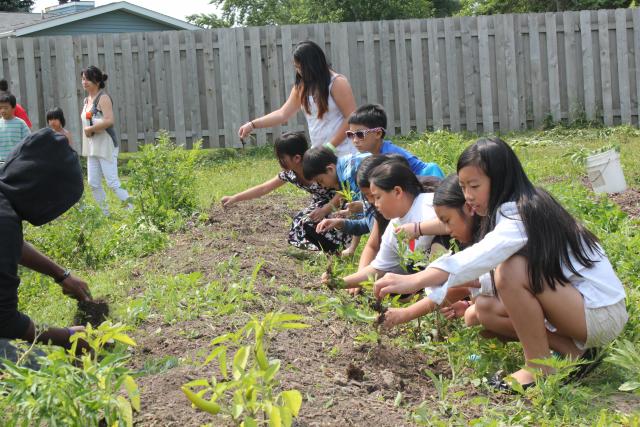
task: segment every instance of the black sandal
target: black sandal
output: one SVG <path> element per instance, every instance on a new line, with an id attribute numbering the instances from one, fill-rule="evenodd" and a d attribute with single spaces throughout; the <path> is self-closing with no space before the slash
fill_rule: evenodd
<path id="1" fill-rule="evenodd" d="M 518 390 L 514 389 L 510 383 L 504 379 L 501 372 L 497 372 L 489 381 L 488 385 L 496 391 L 512 395 L 517 395 L 521 393 Z M 526 390 L 536 385 L 535 381 L 525 384 L 521 384 L 522 389 Z"/>
<path id="2" fill-rule="evenodd" d="M 603 352 L 598 348 L 588 348 L 575 362 L 580 364 L 569 374 L 565 380 L 565 384 L 572 382 L 581 380 L 598 367 L 603 359 Z"/>

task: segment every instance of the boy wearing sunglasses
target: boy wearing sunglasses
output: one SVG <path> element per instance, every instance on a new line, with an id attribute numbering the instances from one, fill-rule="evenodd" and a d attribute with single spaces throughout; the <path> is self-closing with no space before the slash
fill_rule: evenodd
<path id="1" fill-rule="evenodd" d="M 351 141 L 360 153 L 368 152 L 374 155 L 383 154 L 398 154 L 405 158 L 408 162 L 412 171 L 418 176 L 432 176 L 443 179 L 444 175 L 440 167 L 435 163 L 425 163 L 413 154 L 394 144 L 388 140 L 384 140 L 387 123 L 387 116 L 382 106 L 377 104 L 366 104 L 357 109 L 348 119 L 349 129 L 346 133 L 347 138 Z"/>

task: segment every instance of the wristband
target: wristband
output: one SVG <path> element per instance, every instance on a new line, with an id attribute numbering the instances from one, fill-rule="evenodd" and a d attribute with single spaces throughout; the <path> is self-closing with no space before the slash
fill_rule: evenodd
<path id="1" fill-rule="evenodd" d="M 336 147 L 332 144 L 329 142 L 325 143 L 324 146 L 328 148 L 334 153 L 336 153 Z"/>
<path id="2" fill-rule="evenodd" d="M 250 123 L 253 131 L 254 129 L 255 131 L 256 127 L 252 119 L 249 123 Z"/>
<path id="3" fill-rule="evenodd" d="M 60 284 L 65 280 L 71 275 L 71 271 L 69 269 L 65 269 L 62 276 L 54 279 L 56 283 Z"/>

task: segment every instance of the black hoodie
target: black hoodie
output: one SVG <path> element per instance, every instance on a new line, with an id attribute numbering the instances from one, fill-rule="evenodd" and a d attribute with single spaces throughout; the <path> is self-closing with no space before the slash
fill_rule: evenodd
<path id="1" fill-rule="evenodd" d="M 83 191 L 82 173 L 77 154 L 71 149 L 65 136 L 46 128 L 29 135 L 17 145 L 0 168 L 0 337 L 5 336 L 1 330 L 13 329 L 8 323 L 17 316 L 17 290 L 19 283 L 17 267 L 21 257 L 23 241 L 22 219 L 36 226 L 52 221 L 66 211 L 78 201 Z"/>

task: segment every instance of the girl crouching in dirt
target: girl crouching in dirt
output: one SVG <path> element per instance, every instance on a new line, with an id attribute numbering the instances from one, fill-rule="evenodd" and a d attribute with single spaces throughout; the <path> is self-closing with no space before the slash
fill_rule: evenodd
<path id="1" fill-rule="evenodd" d="M 395 227 L 404 224 L 410 224 L 415 227 L 420 221 L 437 218 L 432 205 L 433 193 L 426 193 L 423 185 L 409 168 L 405 161 L 395 159 L 384 162 L 372 170 L 368 178 L 369 188 L 377 210 L 389 222 L 381 238 L 380 249 L 372 261 L 357 272 L 343 278 L 343 286 L 349 289 L 359 289 L 363 283 L 373 277 L 381 277 L 388 272 L 405 272 L 418 271 L 419 265 L 413 263 L 420 257 L 428 256 L 435 236 L 427 233 L 417 233 L 406 241 L 399 242 L 399 237 L 395 232 Z"/>
<path id="2" fill-rule="evenodd" d="M 304 209 L 294 216 L 288 236 L 288 243 L 300 249 L 315 250 L 322 250 L 328 252 L 336 252 L 342 247 L 350 245 L 351 236 L 337 229 L 329 230 L 322 233 L 316 233 L 316 223 L 334 209 L 333 202 L 335 195 L 335 190 L 327 189 L 314 182 L 305 179 L 302 169 L 302 159 L 308 148 L 308 143 L 303 133 L 297 132 L 285 132 L 274 142 L 274 150 L 282 170 L 277 176 L 263 183 L 232 196 L 224 196 L 221 200 L 223 207 L 228 208 L 239 202 L 259 198 L 277 189 L 286 183 L 290 183 L 310 193 L 312 197 L 311 203 Z"/>
<path id="3" fill-rule="evenodd" d="M 519 160 L 508 144 L 498 138 L 483 138 L 465 149 L 458 160 L 457 171 L 466 201 L 482 219 L 478 242 L 454 255 L 436 260 L 426 270 L 410 276 L 387 275 L 376 282 L 374 290 L 377 298 L 392 293 L 413 292 L 422 288 L 444 286 L 438 290 L 438 301 L 442 300 L 446 289 L 463 284 L 495 269 L 493 277 L 497 293 L 510 319 L 515 337 L 522 343 L 526 365 L 548 374 L 554 369 L 535 360 L 549 358 L 551 348 L 574 359 L 580 357 L 589 358 L 594 348 L 605 346 L 620 334 L 628 318 L 625 305 L 625 291 L 597 238 L 575 219 L 546 191 L 533 185 L 525 173 Z M 527 368 L 512 373 L 509 377 L 525 388 L 536 384 L 534 374 Z M 497 378 L 493 384 L 497 389 L 511 390 L 507 381 Z M 545 320 L 553 324 L 555 332 L 547 330 Z"/>
<path id="4" fill-rule="evenodd" d="M 473 243 L 474 233 L 477 228 L 477 224 L 469 206 L 465 202 L 464 195 L 460 187 L 457 175 L 453 173 L 443 180 L 437 187 L 433 196 L 433 207 L 438 219 L 431 219 L 418 223 L 408 223 L 395 228 L 395 234 L 404 233 L 408 239 L 413 239 L 421 235 L 446 235 L 455 239 L 459 247 L 463 248 Z M 445 300 L 446 306 L 440 309 L 446 318 L 460 317 L 464 315 L 468 326 L 478 324 L 473 307 L 469 301 L 462 299 L 472 294 L 478 294 L 477 290 L 471 287 L 459 287 L 448 291 Z M 438 306 L 434 301 L 427 297 L 409 306 L 401 308 L 389 308 L 385 314 L 384 326 L 388 328 L 413 320 L 436 310 Z"/>

